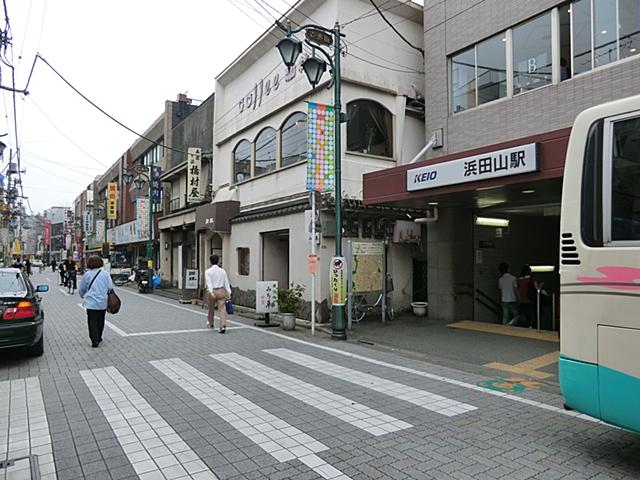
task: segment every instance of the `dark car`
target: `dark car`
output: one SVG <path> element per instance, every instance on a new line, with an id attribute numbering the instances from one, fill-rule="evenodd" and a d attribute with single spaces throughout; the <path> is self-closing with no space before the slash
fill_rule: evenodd
<path id="1" fill-rule="evenodd" d="M 36 289 L 24 272 L 16 268 L 0 268 L 0 349 L 15 347 L 25 347 L 32 356 L 42 356 L 44 339 L 43 330 L 44 313 L 40 305 L 41 299 L 37 293 L 49 291 L 49 285 L 39 285 Z"/>

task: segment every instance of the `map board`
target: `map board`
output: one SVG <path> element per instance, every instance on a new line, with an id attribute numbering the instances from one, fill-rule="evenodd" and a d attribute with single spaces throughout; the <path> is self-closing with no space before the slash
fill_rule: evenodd
<path id="1" fill-rule="evenodd" d="M 381 242 L 357 242 L 353 241 L 351 245 L 351 267 L 352 293 L 358 293 L 382 291 L 383 286 L 384 250 L 384 244 Z"/>

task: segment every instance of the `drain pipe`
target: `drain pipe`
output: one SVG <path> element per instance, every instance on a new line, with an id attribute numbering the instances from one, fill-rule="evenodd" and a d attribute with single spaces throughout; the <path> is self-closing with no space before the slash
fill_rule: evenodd
<path id="1" fill-rule="evenodd" d="M 427 216 L 422 218 L 418 218 L 414 219 L 414 222 L 418 224 L 428 224 L 437 222 L 439 217 L 438 207 L 434 207 L 431 211 L 427 210 Z M 432 212 L 432 214 L 429 213 Z"/>
<path id="2" fill-rule="evenodd" d="M 419 160 L 425 153 L 428 150 L 434 146 L 437 142 L 437 137 L 435 133 L 431 136 L 431 137 L 429 141 L 420 151 L 408 164 L 412 164 Z"/>

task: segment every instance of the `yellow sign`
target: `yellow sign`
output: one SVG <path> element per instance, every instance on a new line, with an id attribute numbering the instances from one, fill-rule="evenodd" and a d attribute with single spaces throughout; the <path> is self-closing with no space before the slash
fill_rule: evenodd
<path id="1" fill-rule="evenodd" d="M 16 239 L 14 243 L 13 254 L 14 255 L 21 255 L 22 253 L 20 240 L 18 239 Z"/>
<path id="2" fill-rule="evenodd" d="M 333 257 L 331 261 L 330 286 L 332 306 L 333 305 L 341 306 L 346 304 L 346 259 L 343 257 Z"/>
<path id="3" fill-rule="evenodd" d="M 115 220 L 117 217 L 117 184 L 114 182 L 109 182 L 107 190 L 107 218 L 110 220 Z"/>

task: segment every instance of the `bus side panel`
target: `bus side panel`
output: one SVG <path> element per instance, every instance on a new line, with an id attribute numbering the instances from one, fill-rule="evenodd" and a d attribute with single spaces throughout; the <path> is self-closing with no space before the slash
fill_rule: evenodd
<path id="1" fill-rule="evenodd" d="M 640 329 L 624 328 L 599 325 L 598 330 L 598 361 L 599 365 L 598 378 L 601 416 L 602 420 L 622 427 L 640 432 L 640 352 L 637 347 L 640 343 Z"/>
<path id="2" fill-rule="evenodd" d="M 562 356 L 559 358 L 559 374 L 561 389 L 567 406 L 580 412 L 587 414 L 596 418 L 600 418 L 600 408 L 598 392 L 598 365 L 575 360 Z"/>

